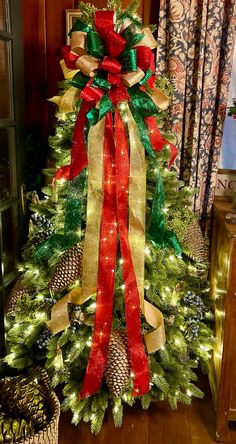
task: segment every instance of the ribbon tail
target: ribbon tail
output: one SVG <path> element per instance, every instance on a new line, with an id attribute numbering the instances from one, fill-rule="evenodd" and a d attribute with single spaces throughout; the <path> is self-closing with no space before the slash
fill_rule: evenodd
<path id="1" fill-rule="evenodd" d="M 80 394 L 80 398 L 87 397 L 99 391 L 103 376 L 106 364 L 112 321 L 112 316 L 114 292 L 114 282 L 116 263 L 117 241 L 117 222 L 116 201 L 115 196 L 116 192 L 115 173 L 115 148 L 113 134 L 112 112 L 109 112 L 106 117 L 106 121 L 104 141 L 104 189 L 101 226 L 99 266 L 95 321 L 92 345 L 90 352 L 89 358 L 84 381 Z"/>
<path id="2" fill-rule="evenodd" d="M 124 282 L 125 311 L 130 358 L 133 375 L 133 396 L 139 396 L 149 391 L 149 369 L 147 357 L 142 340 L 142 336 L 140 316 L 140 299 L 129 242 L 127 223 L 127 214 L 129 178 L 129 160 L 128 145 L 125 127 L 118 111 L 115 112 L 115 129 L 116 151 L 116 176 L 117 198 L 117 206 L 121 253 L 123 261 L 122 266 L 123 270 Z"/>

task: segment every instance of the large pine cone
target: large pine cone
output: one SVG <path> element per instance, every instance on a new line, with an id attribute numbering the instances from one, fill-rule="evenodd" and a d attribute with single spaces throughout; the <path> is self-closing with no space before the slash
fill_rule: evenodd
<path id="1" fill-rule="evenodd" d="M 0 443 L 8 444 L 7 443 L 11 444 L 19 441 L 27 439 L 29 436 L 34 434 L 34 429 L 33 425 L 31 421 L 27 421 L 22 418 L 12 418 L 5 415 L 0 415 Z"/>
<path id="2" fill-rule="evenodd" d="M 125 389 L 130 377 L 130 366 L 128 348 L 128 341 L 127 336 L 125 331 L 117 330 L 113 330 L 110 337 L 107 364 L 105 371 L 105 379 L 108 386 L 111 392 L 117 397 L 119 397 Z"/>
<path id="3" fill-rule="evenodd" d="M 16 304 L 21 297 L 28 293 L 30 291 L 23 287 L 22 282 L 24 276 L 22 275 L 17 279 L 15 284 L 11 291 L 10 295 L 9 295 L 7 303 L 5 309 L 5 311 L 7 314 L 14 315 L 14 312 Z"/>
<path id="4" fill-rule="evenodd" d="M 47 423 L 48 413 L 44 397 L 40 393 L 40 389 L 37 384 L 29 378 L 23 378 L 20 376 L 12 378 L 5 378 L 2 380 L 0 380 L 0 402 L 4 407 L 17 416 L 21 416 L 32 422 L 34 426 L 40 429 L 44 428 Z"/>
<path id="5" fill-rule="evenodd" d="M 199 261 L 206 261 L 208 257 L 208 253 L 205 240 L 201 229 L 198 220 L 193 220 L 189 225 L 186 231 L 186 233 L 184 239 L 184 253 L 194 260 Z"/>
<path id="6" fill-rule="evenodd" d="M 74 245 L 65 252 L 60 259 L 57 265 L 54 273 L 49 283 L 49 288 L 54 294 L 55 292 L 66 288 L 74 283 L 76 279 L 80 278 L 82 275 L 82 267 L 83 249 L 82 245 Z"/>

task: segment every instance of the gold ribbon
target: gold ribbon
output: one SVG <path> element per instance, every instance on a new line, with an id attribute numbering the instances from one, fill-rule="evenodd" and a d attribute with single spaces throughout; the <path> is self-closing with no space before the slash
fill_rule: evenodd
<path id="1" fill-rule="evenodd" d="M 150 96 L 155 104 L 156 104 L 156 106 L 162 110 L 166 110 L 168 108 L 169 104 L 169 97 L 158 88 L 154 88 L 154 89 L 151 95 Z"/>
<path id="2" fill-rule="evenodd" d="M 104 143 L 105 117 L 95 125 L 90 127 L 88 138 L 88 184 L 87 207 L 87 218 L 85 238 L 83 254 L 83 270 L 82 277 L 83 299 L 85 301 L 90 298 L 92 294 L 96 292 L 97 288 L 99 254 L 100 232 L 103 198 L 103 149 Z"/>
<path id="3" fill-rule="evenodd" d="M 77 73 L 81 70 L 77 69 L 70 69 L 67 67 L 65 62 L 64 59 L 60 61 L 60 65 L 63 72 L 63 74 L 66 80 L 67 79 L 72 79 L 76 73 Z"/>
<path id="4" fill-rule="evenodd" d="M 137 68 L 137 70 L 133 72 L 128 72 L 124 74 L 121 74 L 120 76 L 123 80 L 123 82 L 126 86 L 131 87 L 135 84 L 139 82 L 145 75 L 145 73 L 139 68 Z"/>
<path id="5" fill-rule="evenodd" d="M 138 287 L 142 312 L 144 308 L 144 258 L 145 242 L 146 208 L 146 173 L 145 154 L 143 146 L 140 139 L 137 125 L 128 106 L 127 107 L 127 121 L 130 144 L 130 166 L 129 189 L 129 240 L 133 263 Z"/>
<path id="6" fill-rule="evenodd" d="M 164 319 L 160 310 L 144 299 L 144 274 L 145 260 L 144 256 L 145 248 L 145 230 L 146 208 L 146 170 L 145 153 L 140 139 L 137 125 L 133 118 L 130 108 L 126 107 L 127 115 L 127 123 L 129 132 L 130 148 L 130 170 L 129 193 L 129 240 L 134 268 L 139 292 L 140 302 L 140 306 L 148 324 L 152 326 L 155 330 L 145 335 L 145 340 L 148 353 L 152 353 L 158 350 L 165 342 L 165 336 Z"/>
<path id="7" fill-rule="evenodd" d="M 165 333 L 164 320 L 162 312 L 158 308 L 154 306 L 150 303 L 144 299 L 144 309 L 143 313 L 145 317 L 148 324 L 154 328 L 154 331 L 146 334 L 145 337 L 146 346 L 149 353 L 153 353 L 160 349 L 165 343 L 166 339 Z"/>
<path id="8" fill-rule="evenodd" d="M 71 42 L 70 40 L 71 48 L 71 52 L 76 55 L 81 56 L 86 54 L 86 49 L 85 49 L 87 33 L 86 32 L 78 31 L 73 31 L 71 35 Z"/>
<path id="9" fill-rule="evenodd" d="M 88 76 L 90 77 L 94 77 L 98 69 L 100 64 L 100 60 L 87 54 L 80 56 L 75 63 L 76 67 L 81 70 L 83 74 Z"/>
<path id="10" fill-rule="evenodd" d="M 59 109 L 59 112 L 74 112 L 76 103 L 79 99 L 80 95 L 80 91 L 76 88 L 74 87 L 70 87 L 63 95 L 59 96 L 55 96 L 49 99 L 48 100 L 58 105 Z"/>
<path id="11" fill-rule="evenodd" d="M 68 310 L 68 305 L 69 303 L 77 305 L 81 305 L 83 302 L 83 296 L 81 288 L 77 288 L 72 290 L 56 303 L 53 307 L 51 313 L 51 320 L 47 321 L 47 325 L 54 335 L 64 330 L 70 326 L 70 320 Z M 83 315 L 82 322 L 86 325 L 93 325 L 93 321 L 87 316 Z"/>
<path id="12" fill-rule="evenodd" d="M 137 32 L 144 34 L 144 37 L 133 47 L 142 46 L 147 46 L 151 48 L 151 49 L 155 49 L 158 45 L 157 46 L 157 42 L 152 33 L 149 27 L 146 27 L 141 30 L 137 30 Z"/>

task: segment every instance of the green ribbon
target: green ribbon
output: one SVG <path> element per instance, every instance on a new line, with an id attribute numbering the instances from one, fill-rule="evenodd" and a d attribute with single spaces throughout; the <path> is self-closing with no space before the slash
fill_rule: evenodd
<path id="1" fill-rule="evenodd" d="M 98 33 L 95 31 L 90 30 L 87 35 L 86 42 L 86 49 L 89 54 L 90 55 L 97 58 L 101 59 L 104 57 L 105 51 L 105 47 L 103 41 Z"/>
<path id="2" fill-rule="evenodd" d="M 91 86 L 97 87 L 102 89 L 106 91 L 108 91 L 111 87 L 111 86 L 107 80 L 106 78 L 107 76 L 106 72 L 105 75 L 103 72 L 99 72 L 93 79 Z"/>
<path id="3" fill-rule="evenodd" d="M 145 76 L 141 79 L 139 83 L 141 86 L 145 84 L 148 80 L 154 73 L 153 72 L 149 67 L 145 72 Z"/>
<path id="4" fill-rule="evenodd" d="M 151 98 L 147 93 L 141 90 L 136 85 L 128 89 L 129 94 L 132 100 L 132 103 L 137 110 L 141 115 L 142 117 L 146 117 L 155 115 L 160 114 L 160 112 Z"/>
<path id="5" fill-rule="evenodd" d="M 143 33 L 137 33 L 136 30 L 136 26 L 132 23 L 124 30 L 123 35 L 125 39 L 128 43 L 126 47 L 127 48 L 131 48 L 135 45 L 137 44 L 143 39 L 144 35 Z"/>
<path id="6" fill-rule="evenodd" d="M 95 108 L 91 109 L 87 114 L 87 121 L 89 126 L 95 125 L 98 121 L 102 119 L 109 111 L 114 110 L 114 107 L 110 99 L 107 94 L 104 94 L 99 103 L 99 109 Z"/>
<path id="7" fill-rule="evenodd" d="M 79 89 L 83 89 L 87 84 L 90 79 L 90 77 L 88 76 L 86 76 L 80 72 L 79 72 L 75 74 L 73 78 L 68 81 L 69 84 Z"/>
<path id="8" fill-rule="evenodd" d="M 158 166 L 155 154 L 153 150 L 152 145 L 150 139 L 149 131 L 148 127 L 145 122 L 142 115 L 136 110 L 132 104 L 129 104 L 130 109 L 138 127 L 140 139 L 146 151 L 151 158 L 157 170 L 157 178 L 155 194 L 152 207 L 151 222 L 148 231 L 148 237 L 157 247 L 161 248 L 169 246 L 174 249 L 177 255 L 180 256 L 182 252 L 182 249 L 175 235 L 172 231 L 165 229 L 165 220 L 164 215 L 162 210 L 164 205 L 165 199 L 163 182 L 162 177 L 158 169 Z"/>
<path id="9" fill-rule="evenodd" d="M 78 242 L 78 236 L 71 234 L 65 235 L 67 234 L 53 234 L 52 236 L 38 245 L 35 250 L 35 258 L 38 260 L 47 259 L 51 257 L 56 250 L 65 250 L 72 246 L 73 245 Z"/>
<path id="10" fill-rule="evenodd" d="M 85 23 L 80 20 L 77 20 L 69 32 L 68 35 L 71 36 L 71 33 L 75 31 L 80 31 L 88 33 L 90 31 L 90 27 Z"/>
<path id="11" fill-rule="evenodd" d="M 125 50 L 119 58 L 119 60 L 122 66 L 122 70 L 126 72 L 132 72 L 137 70 L 137 53 L 136 49 L 128 49 L 130 50 Z"/>

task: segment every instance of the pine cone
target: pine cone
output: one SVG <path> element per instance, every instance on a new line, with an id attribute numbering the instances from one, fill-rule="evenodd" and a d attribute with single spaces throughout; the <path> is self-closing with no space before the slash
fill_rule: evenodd
<path id="1" fill-rule="evenodd" d="M 5 415 L 1 416 L 0 414 L 0 444 L 4 443 L 5 444 L 10 443 L 8 444 L 14 443 L 20 440 L 24 440 L 29 436 L 34 434 L 34 428 L 32 423 L 30 420 L 29 422 L 24 419 L 20 418 L 12 418 Z"/>
<path id="2" fill-rule="evenodd" d="M 207 260 L 208 256 L 207 248 L 206 245 L 201 228 L 200 227 L 198 220 L 193 220 L 189 225 L 186 232 L 184 239 L 184 244 L 186 248 L 185 250 L 184 248 L 184 253 L 190 257 L 192 259 L 198 261 L 203 261 Z"/>
<path id="3" fill-rule="evenodd" d="M 66 288 L 75 282 L 75 280 L 82 276 L 82 267 L 83 249 L 82 245 L 74 245 L 65 252 L 60 259 L 55 271 L 49 283 L 49 289 L 54 293 L 58 291 Z"/>
<path id="4" fill-rule="evenodd" d="M 34 424 L 34 426 L 40 429 L 44 428 L 47 423 L 48 414 L 47 409 L 45 404 L 45 400 L 42 394 L 40 394 L 40 389 L 38 385 L 33 381 L 29 378 L 23 378 L 20 376 L 10 378 L 5 378 L 2 380 L 0 380 L 0 401 L 5 408 L 12 412 L 17 416 L 22 416 L 26 419 Z"/>
<path id="5" fill-rule="evenodd" d="M 14 286 L 11 291 L 10 295 L 9 295 L 5 311 L 7 314 L 14 315 L 14 312 L 16 304 L 21 297 L 25 295 L 28 291 L 27 289 L 23 287 L 22 283 L 23 277 L 23 275 L 17 279 L 17 280 Z"/>
<path id="6" fill-rule="evenodd" d="M 129 380 L 130 376 L 130 366 L 128 350 L 128 341 L 127 337 L 126 332 L 117 330 L 113 330 L 111 334 L 110 339 L 108 354 L 107 364 L 105 372 L 105 379 L 108 386 L 111 392 L 117 397 L 121 395 L 125 388 Z"/>

